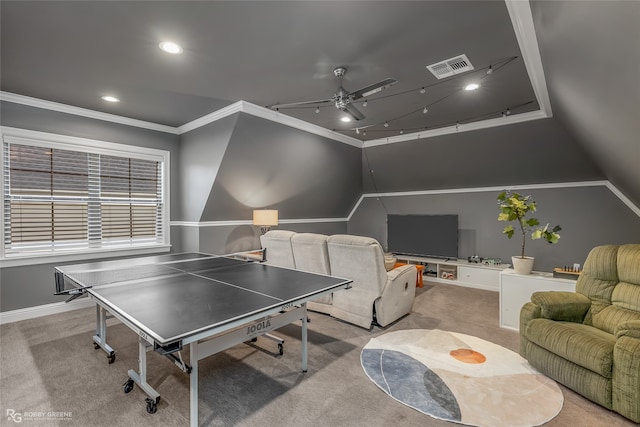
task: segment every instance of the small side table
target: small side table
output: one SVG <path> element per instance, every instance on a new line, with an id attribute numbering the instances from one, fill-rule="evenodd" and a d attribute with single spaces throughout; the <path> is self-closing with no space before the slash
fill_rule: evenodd
<path id="1" fill-rule="evenodd" d="M 422 288 L 423 286 L 423 274 L 424 266 L 422 265 L 417 265 L 411 264 L 412 265 L 416 266 L 417 272 L 416 286 Z M 404 263 L 396 262 L 393 268 L 397 268 L 401 266 L 407 265 L 411 265 L 410 264 Z"/>
<path id="2" fill-rule="evenodd" d="M 576 280 L 560 278 L 554 278 L 552 273 L 538 272 L 534 271 L 529 275 L 524 275 L 516 274 L 513 269 L 505 269 L 500 273 L 499 294 L 500 313 L 499 318 L 499 323 L 500 327 L 514 330 L 519 330 L 519 326 L 520 312 L 523 305 L 530 301 L 530 297 L 534 292 L 543 291 L 558 291 L 575 292 Z"/>

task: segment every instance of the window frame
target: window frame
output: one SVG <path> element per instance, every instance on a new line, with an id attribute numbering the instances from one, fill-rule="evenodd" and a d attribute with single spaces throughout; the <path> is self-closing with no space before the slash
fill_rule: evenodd
<path id="1" fill-rule="evenodd" d="M 2 212 L 2 227 L 0 227 L 0 268 L 24 265 L 64 262 L 92 259 L 166 252 L 170 251 L 170 152 L 153 148 L 70 136 L 3 126 L 0 129 L 0 161 L 2 161 L 2 173 L 0 173 L 0 212 Z M 107 243 L 104 247 L 94 248 L 89 247 L 67 250 L 62 250 L 36 253 L 27 251 L 22 253 L 6 254 L 5 249 L 4 181 L 5 177 L 4 170 L 5 151 L 4 142 L 7 137 L 15 143 L 22 143 L 26 145 L 92 153 L 102 155 L 140 159 L 161 162 L 162 207 L 161 211 L 162 223 L 160 227 L 162 234 L 161 242 L 150 242 L 117 247 L 110 247 Z"/>

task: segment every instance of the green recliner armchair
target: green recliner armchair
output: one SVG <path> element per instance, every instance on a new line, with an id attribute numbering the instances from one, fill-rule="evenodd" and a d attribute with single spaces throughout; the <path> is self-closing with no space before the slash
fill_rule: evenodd
<path id="1" fill-rule="evenodd" d="M 535 292 L 530 301 L 522 307 L 520 315 L 520 353 L 536 369 L 600 405 L 613 410 L 633 421 L 640 423 L 640 243 L 616 246 L 612 245 L 595 247 L 588 255 L 583 271 L 576 283 L 576 293 L 566 292 Z"/>

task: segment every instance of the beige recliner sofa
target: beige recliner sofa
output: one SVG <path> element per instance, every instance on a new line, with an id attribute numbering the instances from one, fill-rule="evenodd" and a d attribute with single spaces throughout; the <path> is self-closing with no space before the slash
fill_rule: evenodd
<path id="1" fill-rule="evenodd" d="M 367 237 L 347 235 L 337 235 L 329 236 L 311 233 L 297 233 L 281 230 L 272 230 L 261 236 L 261 243 L 266 252 L 266 263 L 288 267 L 293 263 L 293 268 L 315 273 L 326 274 L 353 280 L 352 287 L 346 290 L 341 290 L 307 304 L 310 310 L 321 312 L 370 330 L 374 321 L 382 327 L 387 326 L 410 312 L 415 298 L 415 292 L 417 271 L 415 266 L 406 265 L 387 272 L 383 250 L 377 240 Z M 291 245 L 291 260 L 286 245 L 288 241 Z"/>
<path id="2" fill-rule="evenodd" d="M 348 235 L 333 235 L 328 238 L 328 249 L 332 275 L 354 280 L 351 289 L 334 293 L 332 308 L 332 315 L 336 317 L 366 328 L 370 328 L 373 320 L 382 327 L 386 326 L 410 312 L 412 308 L 415 294 L 417 271 L 414 265 L 405 265 L 387 272 L 385 266 L 385 259 L 383 249 L 375 239 L 368 237 Z"/>
<path id="3" fill-rule="evenodd" d="M 260 237 L 262 247 L 265 251 L 265 257 L 268 263 L 272 265 L 295 269 L 295 264 L 291 242 L 292 237 L 297 233 L 286 230 L 271 230 Z"/>
<path id="4" fill-rule="evenodd" d="M 329 275 L 331 274 L 327 244 L 328 236 L 322 234 L 308 233 L 298 233 L 291 237 L 291 243 L 296 269 L 308 272 Z M 333 294 L 327 294 L 307 303 L 308 309 L 314 311 L 331 315 L 331 308 L 333 300 Z"/>

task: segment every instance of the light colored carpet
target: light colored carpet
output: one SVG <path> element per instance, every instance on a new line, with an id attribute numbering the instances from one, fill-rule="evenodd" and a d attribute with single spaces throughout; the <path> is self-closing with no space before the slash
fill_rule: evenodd
<path id="1" fill-rule="evenodd" d="M 516 351 L 519 345 L 518 333 L 498 328 L 498 293 L 449 285 L 425 282 L 425 287 L 418 290 L 412 313 L 385 329 L 375 328 L 369 331 L 336 320 L 322 314 L 312 313 L 309 328 L 309 372 L 301 374 L 300 324 L 291 324 L 277 332 L 286 339 L 284 356 L 276 357 L 246 345 L 240 345 L 200 362 L 199 425 L 249 427 L 354 426 L 451 427 L 451 423 L 429 417 L 390 398 L 370 381 L 360 366 L 360 351 L 372 338 L 388 332 L 410 329 L 439 329 L 472 335 Z M 145 395 L 137 386 L 129 395 L 122 392 L 128 369 L 137 367 L 137 337 L 125 326 L 114 320 L 109 321 L 107 341 L 118 351 L 115 363 L 109 365 L 103 351 L 93 349 L 91 337 L 95 330 L 95 311 L 89 308 L 0 326 L 0 426 L 16 426 L 6 415 L 9 409 L 22 413 L 37 411 L 72 412 L 71 420 L 22 422 L 21 425 L 42 427 L 57 426 L 188 426 L 188 397 L 189 377 L 156 353 L 148 353 L 149 382 L 163 395 L 156 414 L 146 414 Z M 561 386 L 566 401 L 560 414 L 544 426 L 552 427 L 637 426 L 622 417 L 589 401 Z"/>
<path id="2" fill-rule="evenodd" d="M 413 329 L 386 333 L 370 340 L 361 353 L 362 367 L 371 380 L 387 394 L 403 404 L 436 418 L 472 426 L 489 427 L 528 427 L 540 425 L 555 417 L 562 409 L 563 395 L 557 384 L 531 367 L 519 354 L 490 342 L 469 335 L 439 330 Z"/>

